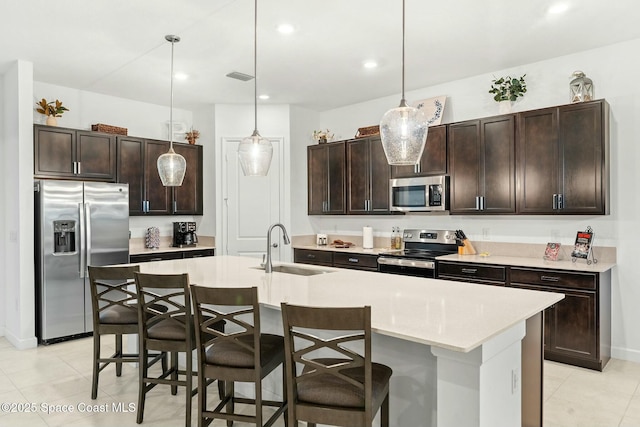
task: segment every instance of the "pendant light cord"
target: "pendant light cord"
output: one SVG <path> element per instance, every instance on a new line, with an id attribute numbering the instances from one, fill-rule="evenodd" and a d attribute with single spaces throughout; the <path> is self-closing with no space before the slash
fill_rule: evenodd
<path id="1" fill-rule="evenodd" d="M 170 88 L 171 93 L 170 96 L 170 123 L 169 127 L 170 127 L 169 131 L 170 135 L 170 149 L 173 149 L 172 145 L 173 143 L 173 85 L 174 81 L 173 77 L 174 73 L 174 51 L 175 37 L 171 37 L 171 58 L 170 75 L 171 79 Z"/>
<path id="2" fill-rule="evenodd" d="M 254 2 L 254 136 L 258 134 L 257 119 L 257 7 L 258 1 L 256 0 Z"/>
<path id="3" fill-rule="evenodd" d="M 402 93 L 401 98 L 404 102 L 405 98 L 405 0 L 403 0 L 402 15 Z"/>

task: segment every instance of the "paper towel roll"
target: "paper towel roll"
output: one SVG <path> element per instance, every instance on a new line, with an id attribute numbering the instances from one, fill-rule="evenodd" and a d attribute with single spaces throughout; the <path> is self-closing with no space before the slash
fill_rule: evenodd
<path id="1" fill-rule="evenodd" d="M 365 226 L 364 228 L 363 226 L 363 248 L 366 249 L 372 249 L 373 247 L 373 231 L 372 227 Z"/>

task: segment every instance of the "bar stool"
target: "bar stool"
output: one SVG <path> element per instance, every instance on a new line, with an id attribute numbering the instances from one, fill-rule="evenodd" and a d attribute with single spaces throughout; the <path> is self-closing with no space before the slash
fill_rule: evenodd
<path id="1" fill-rule="evenodd" d="M 276 410 L 263 425 L 270 427 L 287 408 L 286 398 L 281 402 L 262 399 L 262 380 L 276 368 L 284 363 L 284 341 L 282 336 L 261 333 L 257 288 L 211 288 L 193 285 L 191 289 L 196 324 L 199 325 L 196 339 L 198 350 L 198 426 L 207 425 L 217 418 L 227 420 L 227 425 L 231 426 L 234 421 L 241 421 L 263 426 L 262 406 L 275 406 Z M 215 409 L 207 409 L 207 387 L 214 379 L 225 383 L 225 396 Z M 234 382 L 253 382 L 255 389 L 255 399 L 235 397 Z M 255 415 L 244 415 L 235 413 L 235 403 L 255 404 Z M 225 321 L 225 331 L 221 332 L 213 326 L 220 321 Z M 285 415 L 285 426 L 288 424 Z"/>
<path id="2" fill-rule="evenodd" d="M 138 334 L 138 317 L 137 294 L 128 288 L 134 283 L 134 273 L 139 271 L 139 266 L 119 267 L 101 267 L 89 266 L 88 270 L 90 282 L 93 330 L 93 365 L 91 398 L 96 400 L 98 391 L 99 373 L 111 363 L 116 363 L 116 376 L 121 376 L 122 370 L 122 363 L 139 362 L 139 353 L 124 353 L 122 347 L 122 336 L 129 334 Z M 103 335 L 115 335 L 115 353 L 109 357 L 101 357 L 101 339 Z M 166 369 L 166 353 L 151 354 L 150 366 L 162 359 L 164 371 Z"/>
<path id="3" fill-rule="evenodd" d="M 188 274 L 166 275 L 136 273 L 134 274 L 138 298 L 139 352 L 139 393 L 136 423 L 140 424 L 143 420 L 146 393 L 159 384 L 171 385 L 171 395 L 177 394 L 177 386 L 185 387 L 185 426 L 191 427 L 191 398 L 198 391 L 192 387 L 192 352 L 195 348 L 195 343 Z M 158 377 L 150 377 L 147 356 L 150 349 L 171 353 L 171 367 Z M 178 367 L 178 352 L 186 353 L 186 369 L 181 371 Z"/>
<path id="4" fill-rule="evenodd" d="M 306 421 L 308 426 L 313 427 L 318 423 L 344 427 L 371 426 L 376 413 L 380 409 L 382 427 L 389 427 L 389 386 L 392 370 L 384 365 L 371 362 L 371 310 L 370 306 L 360 307 L 323 308 L 298 306 L 281 303 L 285 342 L 285 356 L 289 426 L 298 427 L 298 421 Z M 333 336 L 325 339 L 317 337 L 328 333 Z M 362 352 L 354 349 L 362 347 Z M 340 336 L 335 336 L 340 331 Z"/>

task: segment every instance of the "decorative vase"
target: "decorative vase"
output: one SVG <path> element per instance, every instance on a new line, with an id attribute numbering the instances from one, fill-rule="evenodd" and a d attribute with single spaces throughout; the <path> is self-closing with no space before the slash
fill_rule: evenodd
<path id="1" fill-rule="evenodd" d="M 57 121 L 55 116 L 51 115 L 48 115 L 46 121 L 46 125 L 51 126 L 57 126 Z"/>
<path id="2" fill-rule="evenodd" d="M 322 144 L 327 143 L 328 142 L 326 137 L 322 137 L 324 138 L 319 138 L 318 141 L 321 145 Z"/>
<path id="3" fill-rule="evenodd" d="M 195 145 L 196 141 L 196 139 L 194 138 L 189 138 L 187 139 L 189 144 L 194 145 Z"/>
<path id="4" fill-rule="evenodd" d="M 497 104 L 499 104 L 499 114 L 508 114 L 512 112 L 512 102 L 508 100 L 504 100 L 506 101 L 501 101 Z"/>

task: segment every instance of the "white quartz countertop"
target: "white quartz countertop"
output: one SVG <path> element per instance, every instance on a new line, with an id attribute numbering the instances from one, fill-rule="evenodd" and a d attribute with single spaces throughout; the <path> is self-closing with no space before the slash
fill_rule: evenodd
<path id="1" fill-rule="evenodd" d="M 352 246 L 348 248 L 336 247 L 332 245 L 317 245 L 294 245 L 293 249 L 320 250 L 324 251 L 339 252 L 351 253 L 358 254 L 365 254 L 378 255 L 382 253 L 391 251 L 396 250 L 386 247 L 379 247 L 370 249 L 366 249 L 361 246 Z"/>
<path id="2" fill-rule="evenodd" d="M 279 309 L 281 302 L 301 305 L 320 306 L 353 306 L 370 305 L 372 309 L 372 328 L 375 332 L 411 341 L 462 352 L 469 352 L 504 331 L 561 300 L 564 296 L 560 294 L 494 286 L 480 286 L 475 284 L 344 269 L 297 264 L 277 263 L 312 270 L 321 270 L 327 273 L 310 276 L 305 276 L 276 272 L 269 274 L 258 268 L 260 260 L 248 257 L 217 256 L 211 257 L 150 262 L 140 264 L 141 271 L 146 273 L 167 274 L 189 273 L 191 284 L 218 287 L 257 287 L 260 301 L 263 305 Z"/>
<path id="3" fill-rule="evenodd" d="M 181 252 L 199 250 L 215 249 L 215 246 L 197 244 L 196 246 L 192 246 L 178 247 L 168 246 L 162 247 L 155 249 L 151 249 L 143 247 L 135 247 L 130 250 L 130 255 L 151 254 L 159 253 L 176 252 Z"/>
<path id="4" fill-rule="evenodd" d="M 609 262 L 600 262 L 588 264 L 586 260 L 582 259 L 577 259 L 574 263 L 570 260 L 549 261 L 541 258 L 505 256 L 499 255 L 495 256 L 467 255 L 462 255 L 454 254 L 437 257 L 437 261 L 451 261 L 471 263 L 500 265 L 551 269 L 558 270 L 566 270 L 582 272 L 606 272 L 615 266 L 615 263 Z"/>

